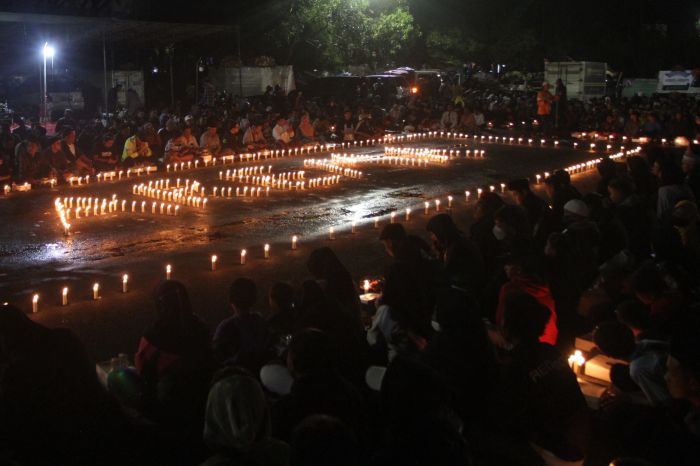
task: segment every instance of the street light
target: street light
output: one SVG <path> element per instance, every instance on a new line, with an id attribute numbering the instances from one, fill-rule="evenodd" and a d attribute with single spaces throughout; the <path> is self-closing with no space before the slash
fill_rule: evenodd
<path id="1" fill-rule="evenodd" d="M 46 66 L 47 58 L 50 58 L 53 66 L 53 60 L 55 53 L 55 48 L 46 41 L 42 49 L 43 57 L 43 93 L 42 97 L 43 117 L 45 123 L 47 119 L 47 97 L 48 93 L 47 88 L 47 68 Z"/>

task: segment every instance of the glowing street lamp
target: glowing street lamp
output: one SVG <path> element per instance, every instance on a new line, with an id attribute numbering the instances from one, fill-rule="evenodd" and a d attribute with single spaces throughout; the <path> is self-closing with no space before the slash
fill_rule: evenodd
<path id="1" fill-rule="evenodd" d="M 44 123 L 47 119 L 47 97 L 48 93 L 47 86 L 47 59 L 51 59 L 52 65 L 53 67 L 53 60 L 55 53 L 55 48 L 46 41 L 42 49 L 43 61 L 43 88 L 42 103 Z"/>

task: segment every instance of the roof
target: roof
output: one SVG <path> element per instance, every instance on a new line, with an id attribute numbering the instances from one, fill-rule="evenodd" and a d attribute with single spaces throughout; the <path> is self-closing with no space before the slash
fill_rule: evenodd
<path id="1" fill-rule="evenodd" d="M 54 15 L 0 12 L 0 44 L 10 44 L 16 41 L 16 37 L 23 37 L 37 29 L 42 30 L 42 35 L 53 33 L 70 34 L 72 41 L 87 41 L 91 42 L 102 40 L 103 33 L 111 43 L 127 43 L 134 46 L 155 46 L 187 41 L 193 39 L 225 33 L 231 33 L 235 30 L 233 26 L 186 23 L 174 23 L 126 20 L 113 18 Z"/>

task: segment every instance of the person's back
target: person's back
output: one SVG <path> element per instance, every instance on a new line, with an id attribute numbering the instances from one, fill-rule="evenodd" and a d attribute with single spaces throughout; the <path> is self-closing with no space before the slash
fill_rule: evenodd
<path id="1" fill-rule="evenodd" d="M 226 365 L 239 365 L 255 373 L 260 369 L 268 355 L 269 334 L 267 324 L 263 316 L 252 310 L 257 300 L 258 293 L 255 283 L 246 278 L 239 278 L 232 283 L 229 292 L 229 305 L 233 312 L 232 316 L 222 321 L 217 328 L 213 338 L 213 349 L 219 362 Z"/>
<path id="2" fill-rule="evenodd" d="M 284 440 L 290 438 L 292 430 L 298 423 L 309 415 L 322 414 L 334 416 L 345 422 L 357 436 L 365 425 L 366 408 L 361 395 L 354 386 L 336 372 L 334 359 L 335 355 L 329 338 L 323 331 L 312 329 L 306 329 L 294 335 L 290 344 L 287 365 L 294 379 L 290 393 L 279 400 L 272 407 L 273 428 L 277 437 Z"/>

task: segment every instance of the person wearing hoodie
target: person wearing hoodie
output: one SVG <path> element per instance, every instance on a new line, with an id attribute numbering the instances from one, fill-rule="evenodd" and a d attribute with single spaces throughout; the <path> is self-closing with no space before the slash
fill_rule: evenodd
<path id="1" fill-rule="evenodd" d="M 540 342 L 556 345 L 558 336 L 557 317 L 554 300 L 548 285 L 539 275 L 536 271 L 533 259 L 526 256 L 509 256 L 505 261 L 504 268 L 508 281 L 501 286 L 496 313 L 496 324 L 502 327 L 506 303 L 510 296 L 524 293 L 531 296 L 549 310 L 549 317 L 543 333 L 540 337 Z"/>
<path id="2" fill-rule="evenodd" d="M 204 441 L 213 453 L 201 466 L 230 466 L 239 465 L 262 466 L 285 466 L 289 464 L 289 445 L 271 437 L 271 417 L 265 394 L 259 383 L 252 377 L 244 373 L 228 372 L 226 376 L 215 382 L 209 393 L 206 408 L 204 435 Z"/>

